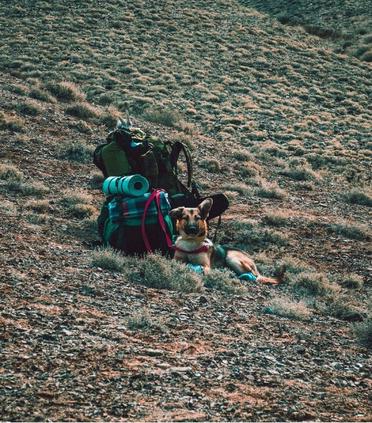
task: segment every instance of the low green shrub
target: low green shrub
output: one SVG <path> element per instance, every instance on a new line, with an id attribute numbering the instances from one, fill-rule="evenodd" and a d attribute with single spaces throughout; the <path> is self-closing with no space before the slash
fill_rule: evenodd
<path id="1" fill-rule="evenodd" d="M 75 84 L 65 81 L 61 82 L 51 82 L 46 85 L 46 89 L 55 97 L 60 101 L 65 102 L 80 101 L 84 99 L 84 96 L 77 86 Z"/>
<path id="2" fill-rule="evenodd" d="M 38 104 L 30 101 L 29 102 L 19 103 L 15 105 L 15 109 L 20 113 L 24 115 L 32 116 L 36 116 L 40 114 L 42 110 Z"/>
<path id="3" fill-rule="evenodd" d="M 354 332 L 360 344 L 366 347 L 367 348 L 372 349 L 372 318 L 370 317 L 364 321 L 354 325 Z"/>
<path id="4" fill-rule="evenodd" d="M 159 124 L 170 127 L 176 127 L 181 120 L 181 115 L 176 111 L 165 109 L 148 109 L 143 115 L 143 119 L 147 121 Z"/>
<path id="5" fill-rule="evenodd" d="M 338 235 L 349 239 L 358 240 L 368 240 L 370 235 L 368 228 L 361 225 L 355 225 L 333 224 L 329 224 L 326 228 L 329 233 Z"/>
<path id="6" fill-rule="evenodd" d="M 23 174 L 16 166 L 9 164 L 1 163 L 0 166 L 0 180 L 7 180 L 22 181 L 23 179 Z"/>
<path id="7" fill-rule="evenodd" d="M 292 283 L 292 287 L 294 291 L 306 296 L 325 296 L 329 295 L 331 296 L 337 292 L 337 286 L 331 284 L 326 275 L 322 273 L 314 272 L 302 272 L 294 276 Z"/>
<path id="8" fill-rule="evenodd" d="M 217 290 L 229 294 L 233 294 L 240 295 L 247 291 L 246 290 L 242 283 L 238 281 L 235 274 L 230 271 L 226 269 L 212 269 L 203 279 L 205 288 Z"/>
<path id="9" fill-rule="evenodd" d="M 201 291 L 202 287 L 201 277 L 181 263 L 174 260 L 170 260 L 158 254 L 148 254 L 145 260 L 141 260 L 141 265 L 138 265 L 138 258 L 127 258 L 126 275 L 130 282 L 146 286 L 150 288 L 163 289 L 168 289 L 186 293 L 197 292 Z"/>
<path id="10" fill-rule="evenodd" d="M 94 146 L 91 146 L 82 141 L 70 141 L 65 145 L 60 147 L 60 157 L 63 159 L 77 162 L 82 163 L 91 163 L 94 149 Z"/>
<path id="11" fill-rule="evenodd" d="M 106 270 L 120 272 L 123 270 L 126 262 L 125 258 L 119 253 L 114 250 L 110 248 L 101 248 L 93 252 L 92 259 L 92 266 L 101 268 Z"/>
<path id="12" fill-rule="evenodd" d="M 357 274 L 355 274 L 351 273 L 344 276 L 340 282 L 340 285 L 345 288 L 352 289 L 361 289 L 363 286 L 363 277 Z"/>
<path id="13" fill-rule="evenodd" d="M 344 194 L 344 197 L 345 201 L 351 204 L 363 205 L 367 206 L 372 207 L 372 197 L 366 192 L 362 190 L 358 189 L 354 189 Z"/>
<path id="14" fill-rule="evenodd" d="M 99 111 L 88 103 L 84 103 L 80 102 L 81 103 L 76 103 L 69 106 L 65 109 L 65 113 L 71 116 L 81 119 L 86 120 L 91 120 L 89 119 L 95 118 L 99 115 Z"/>

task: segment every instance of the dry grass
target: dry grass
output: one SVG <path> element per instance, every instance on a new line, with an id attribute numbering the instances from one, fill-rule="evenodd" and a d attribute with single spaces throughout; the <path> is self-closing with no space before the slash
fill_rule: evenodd
<path id="1" fill-rule="evenodd" d="M 270 313 L 280 316 L 298 320 L 307 320 L 311 316 L 311 312 L 303 301 L 296 301 L 292 299 L 287 296 L 280 296 L 282 297 L 277 297 L 272 300 L 269 306 Z"/>

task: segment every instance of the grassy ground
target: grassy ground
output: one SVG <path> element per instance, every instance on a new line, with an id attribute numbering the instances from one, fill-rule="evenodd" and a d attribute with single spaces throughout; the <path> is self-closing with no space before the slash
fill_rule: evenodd
<path id="1" fill-rule="evenodd" d="M 151 2 L 117 0 L 98 5 L 96 1 L 50 3 L 46 1 L 0 3 L 1 44 L 0 49 L 0 196 L 2 201 L 0 291 L 0 352 L 3 358 L 0 368 L 0 416 L 5 419 L 98 420 L 123 418 L 133 420 L 370 420 L 368 404 L 370 327 L 368 304 L 370 289 L 371 128 L 368 104 L 370 63 L 335 52 L 335 39 L 321 37 L 277 20 L 280 4 L 230 1 Z M 268 276 L 284 262 L 288 269 L 285 285 L 275 288 L 239 284 L 228 272 L 217 271 L 204 279 L 157 255 L 144 262 L 95 249 L 98 241 L 95 222 L 103 197 L 100 191 L 101 179 L 91 163 L 91 153 L 113 127 L 116 119 L 128 106 L 142 129 L 170 140 L 180 139 L 190 145 L 202 194 L 223 190 L 231 200 L 218 240 L 248 250 Z M 322 16 L 298 1 L 296 9 L 280 11 L 309 18 L 314 26 L 324 25 L 324 18 L 334 30 L 355 32 L 369 20 L 361 2 L 348 13 L 361 18 L 347 28 L 346 9 L 339 6 L 340 17 L 328 12 L 333 3 L 324 4 Z"/>

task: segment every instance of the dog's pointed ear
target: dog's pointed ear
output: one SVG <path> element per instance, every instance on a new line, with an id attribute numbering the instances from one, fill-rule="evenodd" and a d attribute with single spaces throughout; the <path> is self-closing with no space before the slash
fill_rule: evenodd
<path id="1" fill-rule="evenodd" d="M 177 207 L 179 208 L 175 208 L 171 210 L 170 210 L 169 214 L 171 218 L 176 220 L 181 219 L 183 214 L 184 208 L 185 207 Z"/>
<path id="2" fill-rule="evenodd" d="M 199 204 L 198 208 L 202 219 L 205 220 L 208 216 L 213 204 L 213 199 L 211 198 L 206 198 L 203 202 Z"/>

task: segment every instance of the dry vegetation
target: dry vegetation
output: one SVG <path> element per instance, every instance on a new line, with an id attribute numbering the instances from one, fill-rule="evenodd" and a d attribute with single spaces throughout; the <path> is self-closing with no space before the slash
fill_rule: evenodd
<path id="1" fill-rule="evenodd" d="M 356 58 L 341 54 L 341 50 L 353 55 L 359 44 L 370 46 L 364 2 L 348 2 L 348 12 L 337 2 L 298 2 L 287 20 L 282 2 L 228 1 L 113 1 L 104 3 L 72 1 L 42 1 L 0 3 L 0 140 L 0 197 L 3 211 L 0 223 L 0 418 L 7 420 L 316 420 L 369 420 L 371 319 L 366 302 L 371 293 L 370 277 L 371 131 L 368 98 L 370 94 L 370 67 L 367 49 Z M 98 248 L 96 220 L 103 198 L 100 188 L 101 178 L 91 164 L 91 153 L 129 106 L 137 124 L 153 134 L 170 140 L 181 139 L 191 147 L 202 193 L 224 190 L 233 202 L 219 233 L 219 240 L 250 252 L 264 274 L 272 274 L 285 263 L 288 271 L 283 285 L 273 288 L 240 282 L 227 271 L 216 270 L 204 278 L 181 265 L 154 254 L 145 261 Z M 316 6 L 325 12 L 315 16 Z"/>

